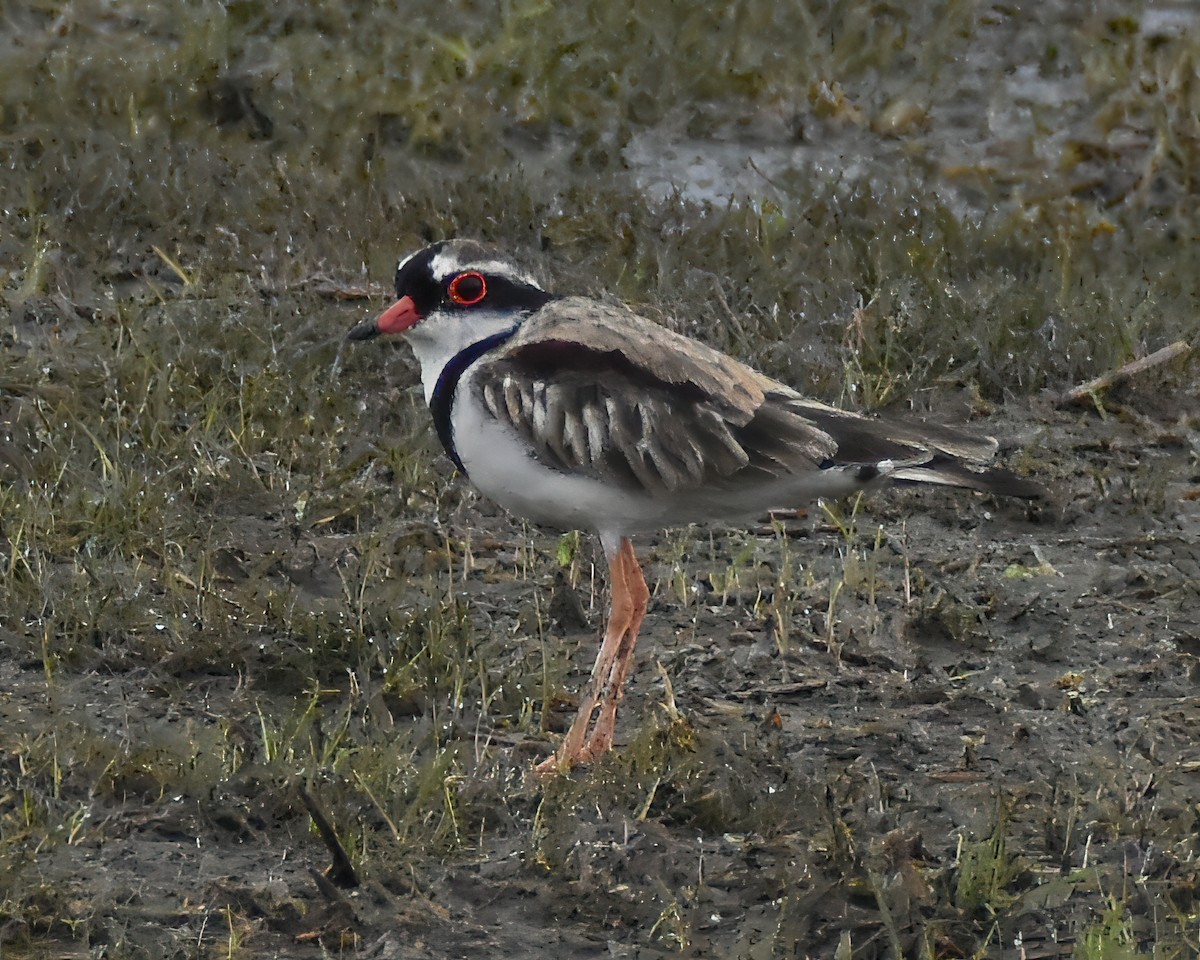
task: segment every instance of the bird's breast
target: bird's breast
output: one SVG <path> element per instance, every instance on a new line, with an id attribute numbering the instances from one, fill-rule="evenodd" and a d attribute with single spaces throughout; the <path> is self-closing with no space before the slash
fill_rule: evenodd
<path id="1" fill-rule="evenodd" d="M 533 446 L 512 427 L 495 419 L 471 387 L 469 374 L 461 379 L 451 414 L 452 443 L 460 465 L 474 486 L 489 498 L 518 516 L 563 529 L 609 529 L 626 532 L 657 527 L 666 505 L 655 498 L 624 489 L 602 477 L 561 470 L 540 460 Z"/>

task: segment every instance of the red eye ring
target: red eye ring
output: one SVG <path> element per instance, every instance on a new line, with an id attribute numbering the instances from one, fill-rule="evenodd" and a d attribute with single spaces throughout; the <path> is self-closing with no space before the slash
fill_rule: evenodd
<path id="1" fill-rule="evenodd" d="M 487 285 L 485 277 L 479 272 L 467 272 L 458 275 L 449 283 L 448 294 L 451 300 L 457 304 L 464 306 L 471 306 L 479 303 L 487 296 Z"/>

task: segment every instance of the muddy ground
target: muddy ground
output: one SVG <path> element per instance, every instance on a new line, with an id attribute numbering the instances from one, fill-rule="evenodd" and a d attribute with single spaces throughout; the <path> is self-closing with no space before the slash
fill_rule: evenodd
<path id="1" fill-rule="evenodd" d="M 1197 14 L 1190 4 L 931 5 L 913 13 L 882 2 L 788 6 L 752 0 L 717 10 L 670 3 L 500 8 L 416 3 L 401 16 L 385 4 L 0 4 L 0 360 L 0 957 L 479 957 L 1186 958 L 1200 954 L 1200 379 L 1193 351 L 1072 404 L 1064 390 L 1174 342 L 1195 343 L 1199 269 Z M 637 544 L 653 594 L 612 756 L 543 785 L 527 772 L 553 749 L 591 665 L 607 598 L 593 543 L 515 520 L 472 494 L 436 448 L 403 345 L 347 345 L 344 331 L 385 303 L 394 260 L 425 240 L 460 233 L 511 246 L 561 290 L 618 296 L 827 400 L 953 422 L 1000 437 L 1008 464 L 1045 482 L 1051 496 L 1033 504 L 952 491 L 893 489 L 856 504 L 802 504 L 743 530 L 673 530 Z"/>
<path id="2" fill-rule="evenodd" d="M 985 425 L 1016 443 L 1055 492 L 1053 502 L 1033 506 L 950 492 L 902 490 L 879 496 L 834 523 L 819 510 L 764 522 L 753 532 L 688 531 L 640 544 L 654 594 L 613 760 L 541 787 L 527 770 L 554 745 L 507 709 L 438 702 L 393 686 L 366 665 L 305 692 L 285 662 L 294 639 L 275 634 L 234 672 L 190 661 L 186 649 L 156 666 L 104 658 L 48 676 L 40 658 L 4 660 L 3 728 L 11 751 L 16 729 L 59 731 L 78 769 L 30 770 L 47 748 L 13 750 L 8 762 L 56 781 L 69 822 L 20 866 L 35 892 L 5 928 L 6 952 L 66 954 L 427 957 L 510 956 L 1065 956 L 1186 955 L 1195 933 L 1200 712 L 1197 584 L 1200 559 L 1193 419 L 1169 415 L 1157 388 L 1135 387 L 1108 416 L 1039 399 L 992 410 Z M 431 544 L 473 544 L 451 587 L 468 630 L 486 633 L 491 674 L 536 676 L 549 656 L 566 697 L 584 681 L 594 652 L 604 588 L 590 579 L 591 547 L 581 548 L 579 586 L 570 588 L 557 564 L 558 537 L 528 531 L 467 494 L 447 509 L 445 527 L 411 516 L 390 532 L 392 574 L 368 603 L 404 603 L 404 565 L 428 563 Z M 316 877 L 331 861 L 296 792 L 304 784 L 320 808 L 330 780 L 356 775 L 320 754 L 321 726 L 346 723 L 412 743 L 411 728 L 442 724 L 433 788 L 454 795 L 452 842 L 406 849 L 403 832 L 361 788 L 326 812 L 353 853 L 362 884 L 342 890 Z M 304 595 L 314 610 L 344 604 L 343 584 L 363 574 L 344 536 L 244 505 L 222 547 L 227 569 L 212 580 L 213 597 L 233 608 L 244 589 Z M 268 747 L 263 712 L 286 713 L 312 695 L 320 715 L 290 782 Z M 103 768 L 80 731 L 134 745 Z M 429 759 L 399 751 L 401 783 Z M 233 770 L 204 751 L 243 751 Z M 1088 936 L 1110 952 L 1082 953 Z"/>

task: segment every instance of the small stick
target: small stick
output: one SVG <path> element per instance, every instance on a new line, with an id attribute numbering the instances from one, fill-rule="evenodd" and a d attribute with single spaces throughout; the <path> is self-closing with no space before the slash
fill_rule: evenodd
<path id="1" fill-rule="evenodd" d="M 360 884 L 353 866 L 331 823 L 318 806 L 315 800 L 304 787 L 298 787 L 299 795 L 332 857 L 332 865 L 323 872 L 323 877 L 335 887 L 346 888 L 354 888 Z"/>
<path id="2" fill-rule="evenodd" d="M 1059 406 L 1077 403 L 1085 403 L 1093 400 L 1094 395 L 1145 371 L 1190 353 L 1192 346 L 1186 341 L 1181 340 L 1141 358 L 1133 360 L 1092 380 L 1068 390 L 1058 400 Z"/>

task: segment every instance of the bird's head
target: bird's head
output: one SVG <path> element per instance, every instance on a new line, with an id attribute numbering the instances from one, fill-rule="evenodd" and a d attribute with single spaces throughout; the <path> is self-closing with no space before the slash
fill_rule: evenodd
<path id="1" fill-rule="evenodd" d="M 396 302 L 376 318 L 359 323 L 349 333 L 350 339 L 364 340 L 383 334 L 405 334 L 426 323 L 432 328 L 443 318 L 477 319 L 484 328 L 508 317 L 513 324 L 522 315 L 539 308 L 552 298 L 529 274 L 494 247 L 476 241 L 458 239 L 438 242 L 419 250 L 400 262 L 395 276 Z M 459 328 L 461 323 L 447 323 L 447 327 Z"/>

